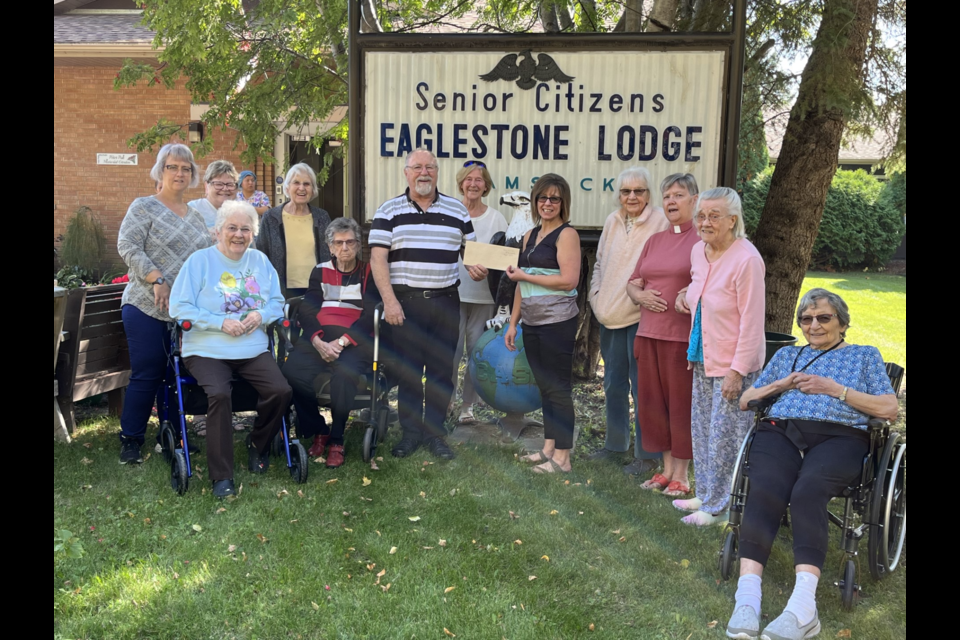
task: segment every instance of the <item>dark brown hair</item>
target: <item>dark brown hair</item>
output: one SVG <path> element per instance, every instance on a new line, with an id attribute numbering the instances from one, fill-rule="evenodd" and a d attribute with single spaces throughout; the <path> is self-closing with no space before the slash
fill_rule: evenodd
<path id="1" fill-rule="evenodd" d="M 531 213 L 534 224 L 539 225 L 541 220 L 538 209 L 538 197 L 552 187 L 557 190 L 561 199 L 561 207 L 560 218 L 561 222 L 565 223 L 569 222 L 570 217 L 571 197 L 571 190 L 566 180 L 557 174 L 549 173 L 540 177 L 535 183 L 531 193 L 532 208 Z"/>

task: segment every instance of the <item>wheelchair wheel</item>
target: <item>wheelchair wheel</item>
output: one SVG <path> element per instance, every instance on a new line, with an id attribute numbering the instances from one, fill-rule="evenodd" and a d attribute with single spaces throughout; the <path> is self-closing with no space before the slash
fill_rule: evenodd
<path id="1" fill-rule="evenodd" d="M 739 532 L 735 529 L 729 528 L 726 532 L 720 553 L 719 562 L 719 567 L 722 580 L 727 581 L 734 577 L 739 561 Z"/>
<path id="2" fill-rule="evenodd" d="M 187 471 L 186 459 L 183 450 L 177 451 L 173 451 L 171 466 L 171 487 L 176 491 L 178 495 L 184 495 L 189 487 L 189 478 Z"/>
<path id="3" fill-rule="evenodd" d="M 174 434 L 174 430 L 172 425 L 169 421 L 165 421 L 161 424 L 160 433 L 160 443 L 163 457 L 167 463 L 172 464 L 173 460 L 173 455 L 176 448 L 176 438 Z"/>
<path id="4" fill-rule="evenodd" d="M 368 463 L 373 457 L 376 451 L 376 438 L 374 430 L 374 427 L 367 427 L 364 434 L 362 449 L 362 458 L 365 463 Z"/>
<path id="5" fill-rule="evenodd" d="M 848 559 L 845 564 L 843 578 L 839 585 L 841 592 L 842 605 L 845 611 L 852 611 L 855 606 L 859 603 L 859 587 L 856 582 L 856 565 L 853 559 Z"/>
<path id="6" fill-rule="evenodd" d="M 891 433 L 888 439 L 879 463 L 870 504 L 870 528 L 868 546 L 868 559 L 871 573 L 877 581 L 895 570 L 899 564 L 906 536 L 906 446 L 898 433 Z"/>
<path id="7" fill-rule="evenodd" d="M 309 460 L 306 448 L 298 442 L 291 444 L 290 453 L 290 465 L 289 469 L 291 477 L 299 484 L 304 484 L 307 480 L 309 472 Z"/>
<path id="8" fill-rule="evenodd" d="M 736 460 L 733 477 L 730 490 L 731 499 L 730 504 L 730 515 L 732 524 L 738 525 L 742 518 L 743 508 L 745 504 L 748 480 L 745 475 L 745 463 L 747 456 L 747 452 L 752 442 L 752 439 L 755 433 L 755 429 L 751 429 L 741 444 Z"/>

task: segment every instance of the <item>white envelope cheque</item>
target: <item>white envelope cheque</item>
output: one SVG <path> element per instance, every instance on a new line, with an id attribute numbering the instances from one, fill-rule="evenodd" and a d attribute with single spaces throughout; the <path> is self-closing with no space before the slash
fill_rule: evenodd
<path id="1" fill-rule="evenodd" d="M 520 248 L 513 248 L 479 242 L 467 241 L 465 245 L 465 252 L 463 258 L 463 265 L 481 265 L 490 270 L 506 271 L 508 266 L 517 266 L 520 252 Z"/>

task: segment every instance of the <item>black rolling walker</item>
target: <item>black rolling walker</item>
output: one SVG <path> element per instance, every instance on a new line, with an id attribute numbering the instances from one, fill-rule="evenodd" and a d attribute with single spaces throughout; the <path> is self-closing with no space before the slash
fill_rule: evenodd
<path id="1" fill-rule="evenodd" d="M 158 409 L 160 421 L 160 443 L 163 456 L 171 466 L 170 478 L 172 487 L 180 496 L 187 492 L 192 474 L 191 456 L 189 451 L 186 415 L 205 415 L 208 409 L 206 394 L 184 367 L 181 351 L 182 333 L 191 330 L 192 324 L 189 320 L 178 323 L 170 323 L 170 346 L 167 375 L 164 387 L 164 401 Z M 285 454 L 287 466 L 292 477 L 299 485 L 307 481 L 309 470 L 307 451 L 298 440 L 289 438 L 287 426 L 288 420 L 285 416 L 278 437 L 280 444 L 273 447 L 275 455 Z M 232 410 L 236 412 L 257 410 L 258 395 L 251 385 L 240 377 L 232 380 Z M 169 406 L 174 397 L 179 411 L 179 438 L 170 419 Z M 267 332 L 270 337 L 269 348 L 273 350 L 273 330 L 290 322 L 284 319 L 272 324 Z"/>
<path id="2" fill-rule="evenodd" d="M 843 508 L 839 515 L 828 510 L 828 521 L 840 528 L 840 543 L 844 556 L 841 578 L 835 584 L 840 590 L 843 607 L 850 611 L 859 601 L 861 589 L 857 576 L 860 540 L 868 535 L 867 562 L 871 574 L 876 581 L 897 570 L 905 543 L 906 531 L 906 440 L 900 433 L 892 430 L 888 421 L 873 419 L 868 422 L 869 449 L 865 456 L 859 481 L 842 492 Z M 727 581 L 738 573 L 740 529 L 750 486 L 750 449 L 760 423 L 769 409 L 778 400 L 775 396 L 750 402 L 749 407 L 756 412 L 756 421 L 744 440 L 739 451 L 732 484 L 729 517 L 719 555 L 719 568 L 722 579 Z M 886 369 L 895 393 L 899 395 L 904 373 L 903 367 L 887 362 Z"/>

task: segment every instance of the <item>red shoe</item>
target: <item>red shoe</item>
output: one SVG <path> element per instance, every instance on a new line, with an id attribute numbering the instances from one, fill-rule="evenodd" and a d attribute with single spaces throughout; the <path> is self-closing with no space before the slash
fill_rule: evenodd
<path id="1" fill-rule="evenodd" d="M 326 461 L 326 468 L 339 468 L 344 462 L 344 449 L 343 445 L 330 445 L 328 455 Z"/>
<path id="2" fill-rule="evenodd" d="M 313 443 L 307 454 L 312 458 L 322 457 L 326 449 L 329 438 L 329 435 L 319 435 L 314 437 Z"/>

